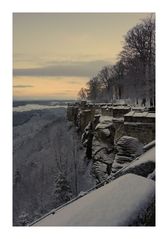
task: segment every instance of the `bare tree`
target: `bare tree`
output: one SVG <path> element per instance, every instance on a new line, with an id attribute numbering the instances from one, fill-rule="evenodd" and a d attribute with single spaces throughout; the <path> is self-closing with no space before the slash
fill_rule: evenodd
<path id="1" fill-rule="evenodd" d="M 101 101 L 111 102 L 116 99 L 129 98 L 133 101 L 137 103 L 140 98 L 144 102 L 148 102 L 152 105 L 154 105 L 155 91 L 155 24 L 154 15 L 151 15 L 150 17 L 143 20 L 138 24 L 127 32 L 126 36 L 125 36 L 123 49 L 119 55 L 118 62 L 114 65 L 104 66 L 98 73 L 95 77 L 91 78 L 87 85 L 88 88 L 87 93 L 87 98 L 91 100 L 96 102 Z M 79 92 L 84 97 L 83 91 Z"/>
<path id="2" fill-rule="evenodd" d="M 104 67 L 103 67 L 101 71 L 98 73 L 98 77 L 100 82 L 102 91 L 103 91 L 105 96 L 106 96 L 106 99 L 108 102 L 112 100 L 112 74 L 111 75 L 112 71 L 112 66 L 106 66 Z"/>
<path id="3" fill-rule="evenodd" d="M 97 102 L 95 101 L 100 101 L 101 97 L 102 97 L 101 84 L 98 77 L 96 76 L 92 78 L 91 78 L 89 82 L 87 83 L 88 89 L 88 99 Z"/>
<path id="4" fill-rule="evenodd" d="M 155 92 L 154 86 L 155 76 L 155 23 L 153 15 L 150 15 L 152 16 L 148 18 L 143 20 L 140 24 L 138 24 L 129 31 L 128 32 L 125 37 L 125 42 L 124 49 L 122 53 L 122 57 L 130 61 L 131 60 L 135 62 L 138 58 L 138 60 L 141 64 L 141 69 L 143 65 L 143 69 L 145 86 L 145 96 L 148 101 L 150 100 L 151 104 L 153 104 L 153 100 Z"/>
<path id="5" fill-rule="evenodd" d="M 86 100 L 87 98 L 87 89 L 85 88 L 81 88 L 79 92 L 78 91 L 78 96 L 80 100 Z"/>

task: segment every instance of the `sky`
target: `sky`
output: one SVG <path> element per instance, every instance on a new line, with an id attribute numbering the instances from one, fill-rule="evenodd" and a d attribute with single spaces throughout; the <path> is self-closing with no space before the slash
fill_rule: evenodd
<path id="1" fill-rule="evenodd" d="M 13 94 L 14 100 L 35 100 L 64 99 L 77 99 L 77 95 L 80 89 L 85 86 L 88 81 L 101 70 L 104 65 L 115 64 L 118 55 L 122 49 L 124 38 L 127 32 L 144 18 L 150 15 L 150 13 L 13 13 Z"/>

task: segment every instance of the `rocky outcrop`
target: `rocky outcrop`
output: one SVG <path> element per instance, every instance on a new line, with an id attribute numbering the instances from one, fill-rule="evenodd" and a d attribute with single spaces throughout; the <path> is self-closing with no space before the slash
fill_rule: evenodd
<path id="1" fill-rule="evenodd" d="M 126 174 L 131 173 L 148 178 L 154 180 L 155 180 L 155 147 L 152 147 L 140 156 L 135 160 L 134 160 L 121 170 L 116 173 L 114 177 L 114 178 L 119 177 Z"/>
<path id="2" fill-rule="evenodd" d="M 106 179 L 109 175 L 113 175 L 133 162 L 137 157 L 143 153 L 143 147 L 142 143 L 144 144 L 148 143 L 154 139 L 155 123 L 155 115 L 153 111 L 149 112 L 143 107 L 131 107 L 128 105 L 100 104 L 93 104 L 85 102 L 81 102 L 81 104 L 76 104 L 73 111 L 71 105 L 68 114 L 71 119 L 78 128 L 80 133 L 82 133 L 82 142 L 86 149 L 86 160 L 92 160 L 92 172 L 96 178 L 98 183 L 100 183 Z M 146 177 L 152 172 L 154 166 L 148 166 L 149 162 L 148 162 L 145 170 L 142 166 L 137 169 L 137 174 L 141 176 L 141 172 L 146 171 L 142 175 Z M 74 118 L 70 115 L 74 113 Z M 144 171 L 150 168 L 150 170 Z"/>
<path id="3" fill-rule="evenodd" d="M 89 159 L 93 158 L 92 157 L 92 144 L 93 134 L 94 130 L 92 122 L 88 122 L 90 123 L 85 127 L 84 132 L 82 135 L 81 140 L 83 144 L 86 149 L 86 157 Z"/>
<path id="4" fill-rule="evenodd" d="M 86 147 L 86 155 L 88 159 L 92 159 L 93 161 L 92 171 L 98 182 L 99 183 L 105 180 L 111 173 L 111 169 L 114 158 L 114 144 L 115 130 L 114 126 L 110 117 L 101 117 L 97 115 L 94 119 L 93 122 L 89 122 L 83 133 L 82 138 L 83 145 Z"/>
<path id="5" fill-rule="evenodd" d="M 112 119 L 111 117 L 101 117 L 100 116 L 99 121 L 95 128 L 93 140 L 92 147 L 93 151 L 93 155 L 102 148 L 106 148 L 110 149 L 113 148 L 114 142 L 115 132 L 115 128 L 113 124 Z"/>
<path id="6" fill-rule="evenodd" d="M 90 109 L 86 110 L 81 110 L 78 112 L 77 119 L 77 125 L 80 131 L 83 132 L 85 128 L 88 124 L 89 122 L 93 121 L 95 113 L 95 110 L 93 109 Z"/>
<path id="7" fill-rule="evenodd" d="M 77 122 L 77 118 L 79 106 L 77 105 L 69 105 L 67 109 L 67 118 L 69 121 L 73 121 L 74 123 Z"/>
<path id="8" fill-rule="evenodd" d="M 125 104 L 121 105 L 122 104 L 102 103 L 88 103 L 85 101 L 80 102 L 68 106 L 67 111 L 67 116 L 68 120 L 73 121 L 78 128 L 79 132 L 83 133 L 85 128 L 91 120 L 93 122 L 95 115 L 99 114 L 105 117 L 111 117 L 115 128 L 117 133 L 117 138 L 119 138 L 118 136 L 126 135 L 137 138 L 145 145 L 155 139 L 155 113 L 153 108 L 147 109 L 143 107 L 138 107 L 130 106 Z"/>
<path id="9" fill-rule="evenodd" d="M 139 142 L 137 138 L 132 137 L 128 136 L 122 136 L 118 141 L 116 146 L 117 152 L 116 156 L 115 154 L 115 159 L 113 164 L 112 167 L 112 172 L 113 174 L 130 164 L 133 160 L 143 153 L 143 145 Z"/>
<path id="10" fill-rule="evenodd" d="M 72 116 L 72 108 L 69 112 L 69 117 L 79 129 L 79 134 L 82 133 L 82 142 L 86 149 L 85 163 L 87 162 L 89 166 L 89 174 L 91 169 L 92 173 L 97 181 L 97 185 L 93 188 L 86 192 L 82 192 L 73 202 L 69 203 L 61 210 L 64 214 L 61 219 L 62 214 L 58 214 L 60 210 L 51 214 L 56 215 L 55 219 L 51 218 L 44 220 L 44 225 L 49 222 L 49 225 L 88 225 L 101 226 L 105 225 L 122 226 L 148 226 L 155 225 L 155 162 L 155 151 L 153 142 L 143 147 L 142 143 L 151 139 L 147 137 L 142 140 L 137 136 L 145 134 L 145 127 L 154 124 L 153 117 L 153 112 L 149 113 L 143 111 L 146 109 L 135 109 L 135 115 L 132 111 L 125 116 L 125 114 L 132 108 L 128 107 L 115 107 L 111 105 L 99 105 L 87 104 L 83 102 L 74 113 L 75 117 Z M 130 130 L 132 125 L 137 126 L 139 131 Z M 72 205 L 71 210 L 72 214 L 67 213 L 66 209 Z M 85 209 L 80 210 L 82 201 Z M 90 193 L 93 189 L 102 187 L 94 192 Z M 105 220 L 101 215 L 106 215 Z M 96 191 L 101 193 L 96 195 Z M 78 215 L 75 213 L 78 209 Z M 67 221 L 67 214 L 69 217 Z M 124 131 L 125 122 L 126 126 Z"/>

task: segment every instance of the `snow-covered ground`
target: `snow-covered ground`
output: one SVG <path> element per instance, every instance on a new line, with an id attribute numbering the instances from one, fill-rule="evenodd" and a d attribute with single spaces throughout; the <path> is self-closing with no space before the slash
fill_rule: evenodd
<path id="1" fill-rule="evenodd" d="M 132 174 L 127 174 L 96 190 L 91 192 L 85 196 L 60 209 L 53 214 L 47 216 L 43 219 L 35 223 L 34 226 L 118 226 L 141 225 L 150 224 L 153 220 L 152 210 L 154 202 L 155 186 L 154 181 L 147 179 L 143 177 Z"/>

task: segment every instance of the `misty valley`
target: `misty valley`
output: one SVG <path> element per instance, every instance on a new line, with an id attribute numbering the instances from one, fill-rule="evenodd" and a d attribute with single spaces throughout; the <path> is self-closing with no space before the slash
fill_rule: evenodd
<path id="1" fill-rule="evenodd" d="M 13 117 L 13 171 L 13 225 L 26 225 L 33 221 L 34 221 L 52 209 L 57 207 L 73 198 L 83 191 L 87 191 L 90 188 L 95 185 L 95 178 L 90 174 L 91 162 L 88 163 L 85 157 L 85 153 L 75 128 L 66 118 L 66 108 L 59 108 L 57 109 L 53 109 L 37 110 L 21 112 L 14 112 Z"/>

